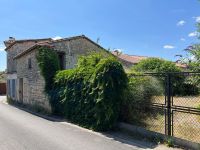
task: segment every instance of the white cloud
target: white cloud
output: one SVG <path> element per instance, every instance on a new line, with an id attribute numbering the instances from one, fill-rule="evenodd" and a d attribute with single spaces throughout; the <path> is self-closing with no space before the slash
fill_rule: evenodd
<path id="1" fill-rule="evenodd" d="M 187 35 L 190 37 L 196 37 L 200 34 L 196 31 L 192 32 Z"/>
<path id="2" fill-rule="evenodd" d="M 180 20 L 177 24 L 177 26 L 183 26 L 186 22 L 184 20 Z"/>
<path id="3" fill-rule="evenodd" d="M 197 23 L 200 23 L 200 16 L 196 16 L 198 17 L 193 17 Z"/>
<path id="4" fill-rule="evenodd" d="M 186 41 L 186 39 L 184 38 L 179 39 L 182 41 Z"/>
<path id="5" fill-rule="evenodd" d="M 62 37 L 58 36 L 53 37 L 55 38 L 51 38 L 54 40 L 62 39 Z"/>
<path id="6" fill-rule="evenodd" d="M 4 51 L 5 47 L 3 44 L 0 44 L 0 52 L 3 51 Z"/>
<path id="7" fill-rule="evenodd" d="M 166 49 L 174 49 L 175 47 L 171 45 L 164 45 L 163 48 Z"/>

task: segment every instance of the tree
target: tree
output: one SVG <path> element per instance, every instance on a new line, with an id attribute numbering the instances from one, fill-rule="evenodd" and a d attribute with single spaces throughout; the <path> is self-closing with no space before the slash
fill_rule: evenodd
<path id="1" fill-rule="evenodd" d="M 165 60 L 157 58 L 148 58 L 146 59 L 145 59 L 141 61 L 136 65 L 135 64 L 132 68 L 133 71 L 140 72 L 157 72 L 161 73 L 162 71 L 162 73 L 171 72 L 180 72 L 181 70 L 180 68 L 175 65 L 176 64 L 170 61 Z"/>
<path id="2" fill-rule="evenodd" d="M 157 58 L 149 58 L 141 61 L 136 65 L 132 67 L 132 71 L 137 72 L 147 72 L 162 73 L 177 72 L 181 72 L 182 70 L 182 69 L 176 66 L 173 62 Z M 185 77 L 181 74 L 173 74 L 172 76 L 173 90 L 173 94 L 176 95 L 188 95 L 187 90 L 187 88 L 185 84 L 184 85 Z M 160 76 L 156 78 L 162 81 L 164 87 L 165 83 L 166 79 L 165 76 Z"/>
<path id="3" fill-rule="evenodd" d="M 182 60 L 183 62 L 188 64 L 190 70 L 193 71 L 197 72 L 200 71 L 200 44 L 196 44 L 192 46 L 190 46 L 185 49 L 187 53 L 186 57 Z"/>

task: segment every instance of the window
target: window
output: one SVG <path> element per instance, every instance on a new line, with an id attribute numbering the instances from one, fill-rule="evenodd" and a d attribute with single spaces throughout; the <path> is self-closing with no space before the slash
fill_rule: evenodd
<path id="1" fill-rule="evenodd" d="M 62 70 L 66 69 L 65 68 L 65 53 L 60 53 L 62 52 L 58 53 L 59 63 L 61 71 Z"/>
<path id="2" fill-rule="evenodd" d="M 32 67 L 32 63 L 31 58 L 28 58 L 28 69 L 31 69 Z"/>

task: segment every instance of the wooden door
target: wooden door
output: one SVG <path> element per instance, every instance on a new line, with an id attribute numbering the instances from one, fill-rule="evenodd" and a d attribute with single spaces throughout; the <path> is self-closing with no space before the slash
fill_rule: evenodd
<path id="1" fill-rule="evenodd" d="M 22 101 L 23 101 L 23 78 L 20 78 L 19 81 L 19 100 Z"/>

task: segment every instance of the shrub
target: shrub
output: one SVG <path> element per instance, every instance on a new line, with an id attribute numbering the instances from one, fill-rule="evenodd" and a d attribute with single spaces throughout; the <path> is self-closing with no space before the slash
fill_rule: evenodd
<path id="1" fill-rule="evenodd" d="M 160 73 L 175 72 L 181 72 L 181 69 L 175 65 L 176 64 L 170 61 L 165 60 L 157 58 L 148 58 L 146 59 L 145 59 L 141 61 L 136 65 L 135 64 L 132 68 L 133 71 L 142 72 L 156 72 Z"/>
<path id="2" fill-rule="evenodd" d="M 168 147 L 174 147 L 174 141 L 172 137 L 168 137 L 166 140 L 166 143 Z"/>
<path id="3" fill-rule="evenodd" d="M 162 83 L 157 79 L 155 77 L 145 76 L 136 75 L 136 76 L 129 77 L 129 85 L 126 91 L 126 96 L 123 102 L 121 112 L 121 120 L 124 121 L 131 123 L 142 125 L 148 114 L 149 116 L 151 109 L 150 107 L 153 99 L 153 96 L 158 96 L 162 95 L 164 91 Z"/>
<path id="4" fill-rule="evenodd" d="M 180 68 L 175 65 L 175 63 L 161 59 L 157 58 L 149 58 L 139 62 L 138 64 L 132 67 L 132 71 L 141 72 L 150 72 L 161 73 L 165 73 L 176 72 L 177 74 L 172 74 L 171 83 L 172 81 L 173 91 L 173 95 L 194 95 L 198 94 L 196 85 L 194 84 L 188 84 L 186 81 L 186 77 L 183 75 L 178 73 L 182 71 Z M 166 79 L 163 75 L 163 77 L 159 76 L 161 77 L 157 77 L 159 80 L 163 82 L 163 85 L 166 84 Z M 191 91 L 192 88 L 193 91 Z M 190 90 L 188 90 L 189 88 Z"/>
<path id="5" fill-rule="evenodd" d="M 55 79 L 55 83 L 52 94 L 51 102 L 54 107 L 54 112 L 63 114 L 69 120 L 82 126 L 96 130 L 106 130 L 111 129 L 117 120 L 119 115 L 121 102 L 122 102 L 123 92 L 126 87 L 127 83 L 127 77 L 125 73 L 121 64 L 117 60 L 112 57 L 103 58 L 101 55 L 96 54 L 93 55 L 82 57 L 78 60 L 77 68 L 69 70 L 61 71 L 57 73 Z"/>

